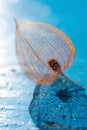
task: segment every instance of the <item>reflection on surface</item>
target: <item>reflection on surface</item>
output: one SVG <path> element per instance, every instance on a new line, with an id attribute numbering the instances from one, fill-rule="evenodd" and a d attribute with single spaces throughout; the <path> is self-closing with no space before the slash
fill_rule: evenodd
<path id="1" fill-rule="evenodd" d="M 79 128 L 87 128 L 87 117 L 84 115 L 87 115 L 87 97 L 85 93 L 85 91 L 83 87 L 77 85 L 73 82 L 63 75 L 61 75 L 54 83 L 50 85 L 44 86 L 37 85 L 35 89 L 34 96 L 33 94 L 33 99 L 30 105 L 29 110 L 33 121 L 36 125 L 38 127 L 41 129 L 44 128 L 51 128 L 56 129 L 69 128 L 67 129 L 74 128 L 72 129 Z"/>
<path id="2" fill-rule="evenodd" d="M 29 114 L 29 110 L 28 109 L 33 96 L 35 84 L 34 84 L 28 80 L 20 70 L 18 66 L 8 66 L 10 67 L 6 67 L 0 68 L 0 130 L 38 130 L 38 129 L 32 121 L 32 120 Z M 87 83 L 87 79 L 85 77 L 87 71 L 87 67 L 78 66 L 77 69 L 75 66 L 74 71 L 70 71 L 72 72 L 68 74 L 80 84 L 86 88 Z M 36 104 L 35 106 L 36 97 L 38 98 L 38 96 L 40 97 L 39 100 L 41 104 L 42 108 L 40 109 L 42 110 L 44 104 L 44 108 L 43 111 L 47 110 L 46 109 L 46 103 L 49 102 L 48 106 L 50 107 L 53 109 L 55 109 L 54 101 L 56 105 L 56 103 L 60 96 L 60 100 L 63 100 L 63 98 L 61 98 L 61 95 L 57 93 L 57 94 L 59 97 L 54 96 L 56 97 L 56 101 L 52 99 L 53 95 L 50 100 L 49 100 L 47 96 L 47 100 L 45 95 L 41 96 L 39 95 L 37 96 L 34 95 L 35 99 L 33 102 L 34 108 L 38 108 Z M 40 87 L 40 92 L 44 94 L 47 93 L 50 88 L 51 90 L 51 87 L 42 87 L 41 89 Z M 51 125 L 51 127 L 56 125 L 53 120 L 53 122 L 46 121 L 46 125 L 47 124 Z M 82 107 L 81 113 L 85 113 L 84 112 L 83 106 L 80 105 L 81 109 Z M 36 86 L 35 93 L 39 91 L 37 87 Z M 58 90 L 59 88 L 59 87 L 52 87 L 55 88 L 54 94 L 57 88 Z M 71 100 L 73 98 L 69 98 L 70 96 L 69 94 L 67 98 Z M 58 105 L 61 107 L 61 105 L 64 107 L 63 102 L 63 103 Z M 77 102 L 80 103 L 84 103 L 82 98 L 82 102 Z M 49 91 L 51 93 L 53 94 L 53 91 Z M 85 93 L 82 91 L 78 91 L 79 93 L 81 92 Z M 63 113 L 63 110 L 62 110 L 60 114 Z M 44 128 L 39 129 L 42 130 L 44 130 Z M 50 109 L 47 107 L 48 111 Z M 66 111 L 67 109 L 67 107 L 65 107 Z M 78 114 L 80 113 L 78 109 Z M 71 88 L 69 85 L 68 88 Z M 43 101 L 43 106 L 42 103 L 42 99 Z M 82 70 L 79 68 L 83 68 Z M 77 105 L 79 104 L 75 103 L 73 104 L 77 104 Z M 77 116 L 77 112 L 76 110 L 76 114 Z M 76 102 L 76 100 L 74 97 L 73 100 L 74 98 Z M 76 107 L 75 109 L 78 107 L 74 106 Z M 56 116 L 58 114 L 57 112 Z M 73 110 L 74 112 L 74 107 Z M 59 123 L 61 126 L 60 122 Z M 72 89 L 74 89 L 73 87 Z M 43 98 L 44 96 L 45 98 Z M 52 102 L 53 100 L 53 104 Z M 54 104 L 54 108 L 53 106 Z M 63 130 L 63 128 L 61 129 Z M 54 130 L 56 130 L 55 128 Z M 64 83 L 64 80 L 63 81 Z M 79 100 L 79 97 L 78 98 Z M 47 102 L 44 102 L 45 101 Z M 33 112 L 33 109 L 32 110 Z M 54 113 L 55 115 L 55 112 Z"/>

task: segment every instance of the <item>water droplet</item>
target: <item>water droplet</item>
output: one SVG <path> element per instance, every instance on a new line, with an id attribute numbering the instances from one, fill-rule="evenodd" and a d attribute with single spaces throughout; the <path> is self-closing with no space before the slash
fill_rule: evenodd
<path id="1" fill-rule="evenodd" d="M 0 110 L 3 110 L 5 108 L 1 107 Z"/>
<path id="2" fill-rule="evenodd" d="M 14 73 L 16 72 L 16 69 L 11 69 L 10 71 Z"/>
<path id="3" fill-rule="evenodd" d="M 8 123 L 4 123 L 4 126 L 7 127 L 8 127 Z"/>

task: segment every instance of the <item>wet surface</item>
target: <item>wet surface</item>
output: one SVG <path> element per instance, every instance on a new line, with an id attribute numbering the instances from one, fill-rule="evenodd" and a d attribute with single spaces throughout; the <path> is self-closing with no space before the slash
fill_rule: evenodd
<path id="1" fill-rule="evenodd" d="M 30 130 L 34 129 L 34 125 L 32 121 L 31 120 L 28 109 L 30 102 L 32 98 L 33 88 L 34 90 L 34 84 L 29 81 L 23 74 L 20 70 L 19 68 L 15 67 L 10 67 L 6 68 L 2 68 L 0 72 L 1 72 L 0 75 L 0 130 Z"/>
<path id="2" fill-rule="evenodd" d="M 38 129 L 33 122 L 29 113 L 29 109 L 30 103 L 32 100 L 35 87 L 35 84 L 30 81 L 23 73 L 24 72 L 21 72 L 19 67 L 17 66 L 11 66 L 13 67 L 8 67 L 0 68 L 0 129 L 3 130 L 34 130 Z M 87 80 L 85 77 L 87 70 L 87 69 L 85 66 L 82 71 L 80 71 L 80 67 L 77 67 L 74 75 L 74 71 L 70 76 L 70 73 L 67 72 L 67 73 L 70 77 L 72 76 L 74 80 L 80 84 L 80 85 L 85 87 L 85 91 L 86 93 L 87 84 Z M 45 121 L 45 124 L 49 125 L 52 127 L 53 127 L 59 124 L 54 123 L 56 122 Z M 70 95 L 68 94 L 65 96 L 67 97 L 65 101 L 57 92 L 58 97 L 65 102 L 66 102 L 70 99 Z M 40 128 L 40 130 L 44 130 L 44 128 Z M 63 114 L 61 110 L 60 116 L 62 114 Z M 63 93 L 62 88 L 60 91 Z M 63 105 L 62 107 L 60 103 L 61 109 L 62 109 Z M 62 116 L 63 119 L 66 117 Z M 78 79 L 78 75 L 80 75 L 79 77 Z M 63 82 L 65 82 L 64 80 Z M 49 104 L 51 105 L 53 104 Z M 54 106 L 50 106 L 52 107 Z"/>

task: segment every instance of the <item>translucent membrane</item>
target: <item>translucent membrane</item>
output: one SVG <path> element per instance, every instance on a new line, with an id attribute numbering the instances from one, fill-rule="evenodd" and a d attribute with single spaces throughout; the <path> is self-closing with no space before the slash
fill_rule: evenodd
<path id="1" fill-rule="evenodd" d="M 50 130 L 80 130 L 87 129 L 87 96 L 85 93 L 85 89 L 82 87 L 77 85 L 67 77 L 65 75 L 61 74 L 57 80 L 53 83 L 50 85 L 36 85 L 35 91 L 33 95 L 33 99 L 29 107 L 29 111 L 33 121 L 36 125 L 37 127 L 41 128 L 41 130 L 49 129 Z"/>
<path id="2" fill-rule="evenodd" d="M 56 28 L 53 27 L 47 24 L 41 23 L 36 23 L 38 22 L 32 23 L 26 23 L 16 20 L 15 19 L 16 25 L 16 51 L 18 58 L 20 64 L 22 68 L 29 78 L 35 82 L 35 83 L 43 85 L 44 84 L 50 84 L 56 80 L 60 73 L 69 67 L 73 62 L 75 55 L 75 49 L 72 43 L 66 35 L 62 32 Z M 61 70 L 61 72 L 56 72 L 49 66 L 48 61 L 50 60 L 53 59 L 58 62 L 59 65 L 61 69 L 57 69 L 57 70 Z"/>
<path id="3" fill-rule="evenodd" d="M 31 102 L 29 107 L 29 111 L 33 121 L 37 127 L 41 130 L 52 128 L 54 129 L 52 130 L 64 129 L 62 130 L 69 129 L 74 129 L 72 130 L 79 129 L 87 129 L 87 96 L 85 92 L 84 88 L 79 86 L 68 78 L 62 72 L 66 69 L 73 63 L 75 55 L 75 49 L 72 43 L 66 35 L 58 29 L 46 24 L 40 23 L 26 23 L 19 21 L 16 20 L 16 51 L 18 58 L 18 60 L 22 68 L 30 79 L 34 81 L 37 84 L 34 92 L 32 101 Z"/>

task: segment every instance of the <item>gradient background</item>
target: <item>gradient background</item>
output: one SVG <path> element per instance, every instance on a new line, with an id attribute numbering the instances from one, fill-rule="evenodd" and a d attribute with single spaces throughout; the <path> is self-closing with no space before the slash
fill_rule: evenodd
<path id="1" fill-rule="evenodd" d="M 74 64 L 74 66 L 83 65 L 87 66 L 87 42 L 87 1 L 85 0 L 61 0 L 62 1 L 56 0 L 0 0 L 0 58 L 1 62 L 0 63 L 0 67 L 12 65 L 15 65 L 17 62 L 15 55 L 15 50 L 14 45 L 15 47 L 15 40 L 14 42 L 15 36 L 15 25 L 14 20 L 13 18 L 15 17 L 22 20 L 27 21 L 35 21 L 44 22 L 53 25 L 57 27 L 67 34 L 73 42 L 76 48 L 76 58 Z"/>
<path id="2" fill-rule="evenodd" d="M 25 77 L 22 77 L 25 75 L 20 75 L 20 70 L 18 64 L 17 58 L 15 52 L 15 28 L 14 17 L 15 17 L 24 21 L 28 21 L 29 22 L 33 21 L 44 22 L 52 25 L 60 29 L 70 37 L 70 38 L 73 42 L 76 48 L 76 58 L 74 63 L 71 68 L 65 71 L 65 72 L 70 78 L 74 80 L 81 85 L 83 85 L 87 90 L 87 75 L 86 77 L 87 71 L 87 0 L 0 0 L 0 98 L 1 98 L 0 102 L 2 107 L 0 112 L 3 112 L 2 111 L 3 105 L 6 109 L 8 105 L 9 108 L 10 103 L 13 102 L 12 106 L 14 106 L 11 108 L 15 108 L 16 103 L 16 99 L 17 97 L 18 99 L 21 95 L 23 99 L 22 101 L 20 98 L 19 105 L 24 102 L 25 107 L 26 106 L 26 114 L 27 112 L 27 107 L 29 102 L 25 104 L 25 102 L 29 100 L 30 98 L 25 96 L 26 91 L 32 91 L 33 93 L 34 85 L 34 84 Z M 4 115 L 4 119 L 2 117 L 0 120 L 0 124 L 3 124 L 3 120 L 8 120 L 7 119 L 9 114 L 5 115 L 5 113 L 1 113 L 0 117 L 1 116 Z M 26 88 L 25 94 L 21 89 L 21 80 L 23 81 L 22 85 L 22 89 Z M 5 124 L 6 125 L 1 125 L 2 129 L 2 130 L 5 128 L 3 127 L 9 127 L 9 130 L 10 130 L 9 124 L 8 126 Z M 27 130 L 27 124 L 25 127 L 25 124 L 23 129 Z M 27 85 L 32 85 L 32 89 Z M 15 98 L 15 102 L 14 103 L 12 98 Z M 27 118 L 26 125 L 29 118 L 27 116 Z M 18 107 L 17 110 L 15 109 L 18 113 L 19 112 Z M 22 119 L 25 121 L 26 117 Z M 6 106 L 6 102 L 8 102 L 7 104 Z M 11 100 L 10 102 L 8 101 Z M 10 115 L 9 118 L 10 120 Z M 13 129 L 12 127 L 11 130 Z"/>

